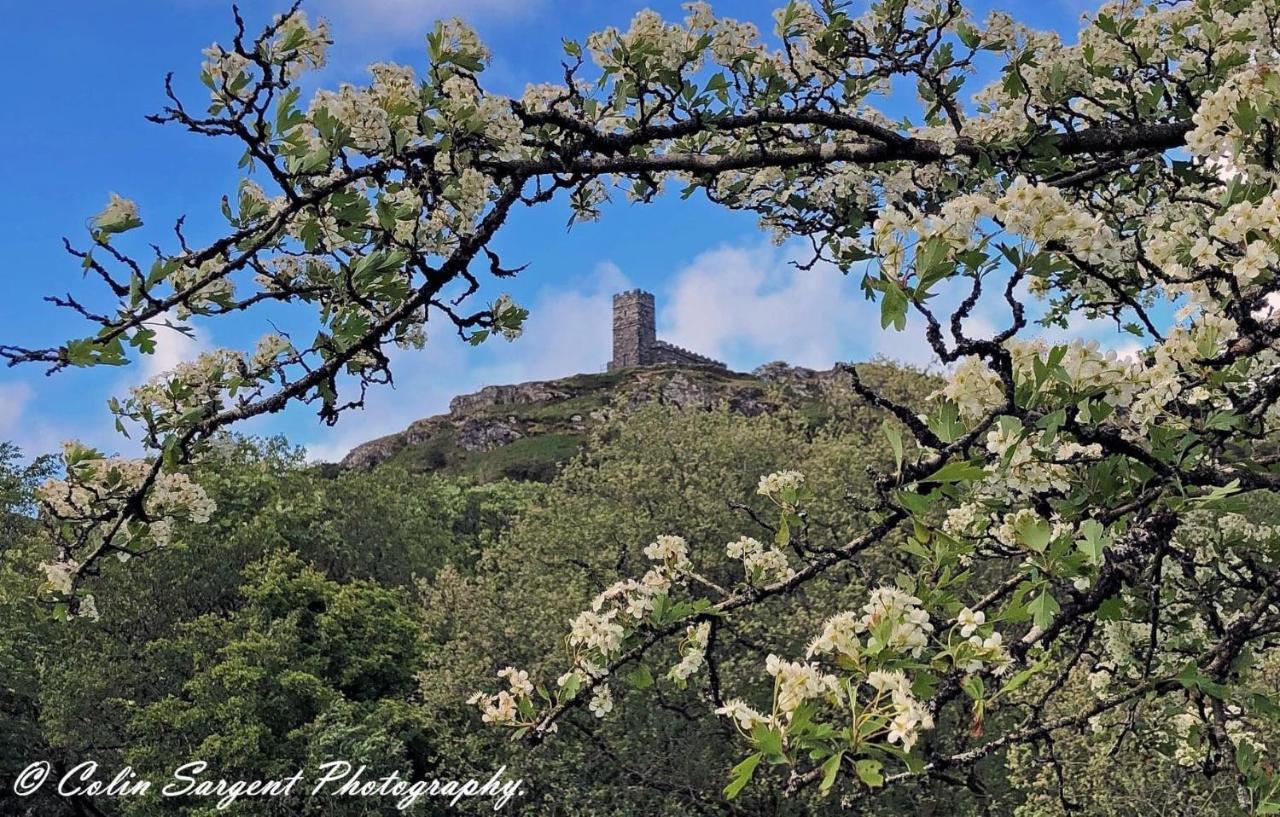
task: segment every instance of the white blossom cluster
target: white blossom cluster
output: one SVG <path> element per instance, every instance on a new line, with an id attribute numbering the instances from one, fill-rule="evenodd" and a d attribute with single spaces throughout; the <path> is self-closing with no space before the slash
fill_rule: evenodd
<path id="1" fill-rule="evenodd" d="M 681 537 L 673 535 L 660 535 L 651 543 L 644 548 L 644 555 L 654 561 L 661 563 L 672 571 L 679 572 L 687 569 L 690 563 L 687 542 Z"/>
<path id="2" fill-rule="evenodd" d="M 872 590 L 860 615 L 854 612 L 842 612 L 827 619 L 821 632 L 808 646 L 808 656 L 834 654 L 855 658 L 865 649 L 875 652 L 886 649 L 919 658 L 929 643 L 929 636 L 934 629 L 927 612 L 921 608 L 919 599 L 894 587 L 882 586 Z M 866 635 L 865 646 L 859 639 Z"/>
<path id="3" fill-rule="evenodd" d="M 109 201 L 105 208 L 93 218 L 93 225 L 97 230 L 107 234 L 124 231 L 142 225 L 137 204 L 133 201 L 112 192 L 109 196 Z"/>
<path id="4" fill-rule="evenodd" d="M 278 364 L 281 358 L 294 355 L 296 351 L 290 341 L 280 333 L 268 333 L 260 338 L 256 345 L 254 354 L 250 360 L 249 365 L 254 372 L 263 372 Z"/>
<path id="5" fill-rule="evenodd" d="M 656 11 L 645 9 L 635 15 L 628 30 L 624 32 L 612 27 L 591 34 L 585 43 L 598 67 L 618 73 L 620 77 L 631 80 L 643 80 L 656 77 L 658 71 L 684 68 L 694 72 L 702 65 L 703 51 L 697 47 L 699 39 L 715 22 L 709 7 L 704 4 L 696 4 L 689 7 L 692 13 L 688 19 L 689 25 L 667 24 Z"/>
<path id="6" fill-rule="evenodd" d="M 910 680 L 902 670 L 885 671 L 875 670 L 868 674 L 866 681 L 878 694 L 871 704 L 874 711 L 884 694 L 889 695 L 887 711 L 890 718 L 886 738 L 891 743 L 899 743 L 904 751 L 911 751 L 923 730 L 934 728 L 934 719 L 928 709 L 912 694 Z"/>
<path id="7" fill-rule="evenodd" d="M 1234 73 L 1220 86 L 1204 97 L 1192 117 L 1195 128 L 1188 134 L 1187 147 L 1192 153 L 1207 159 L 1225 157 L 1233 167 L 1253 180 L 1264 182 L 1274 175 L 1265 169 L 1264 161 L 1258 152 L 1263 146 L 1254 142 L 1263 137 L 1262 133 L 1245 131 L 1243 118 L 1236 116 L 1243 104 L 1264 117 L 1273 118 L 1280 107 L 1280 77 L 1274 62 L 1260 64 L 1266 52 L 1254 52 L 1251 56 L 1254 65 Z"/>
<path id="8" fill-rule="evenodd" d="M 973 673 L 989 668 L 999 675 L 1008 671 L 1012 665 L 1012 658 L 1004 646 L 1002 634 L 992 629 L 987 623 L 984 611 L 964 607 L 957 615 L 953 626 L 958 629 L 960 638 L 964 639 L 964 643 L 955 647 L 958 667 L 964 672 Z"/>
<path id="9" fill-rule="evenodd" d="M 728 700 L 716 713 L 732 719 L 739 730 L 748 736 L 756 725 L 766 725 L 780 731 L 784 743 L 802 739 L 813 714 L 800 722 L 793 717 L 805 703 L 823 704 L 836 710 L 833 723 L 852 722 L 852 728 L 864 739 L 898 744 L 904 751 L 912 750 L 922 731 L 934 728 L 932 712 L 912 693 L 912 682 L 900 662 L 921 658 L 934 628 L 919 599 L 893 587 L 874 588 L 861 612 L 844 611 L 828 618 L 819 634 L 808 644 L 807 659 L 830 657 L 840 669 L 850 674 L 846 681 L 814 661 L 789 661 L 771 654 L 766 661 L 766 672 L 775 679 L 773 707 L 767 716 L 739 699 Z M 976 631 L 984 621 L 968 610 L 966 621 L 974 627 L 965 634 L 984 641 Z M 988 636 L 992 656 L 1000 649 L 998 637 Z"/>
<path id="10" fill-rule="evenodd" d="M 236 101 L 245 101 L 252 89 L 249 72 L 252 67 L 252 62 L 241 54 L 227 50 L 215 42 L 203 51 L 206 60 L 202 66 L 201 77 L 211 89 L 211 97 L 215 102 L 224 104 Z"/>
<path id="11" fill-rule="evenodd" d="M 700 670 L 704 663 L 711 629 L 711 622 L 705 621 L 695 625 L 689 625 L 686 630 L 686 635 L 680 649 L 681 655 L 681 661 L 669 670 L 667 677 L 678 685 L 683 685 L 695 674 Z"/>
<path id="12" fill-rule="evenodd" d="M 124 560 L 135 550 L 171 544 L 173 522 L 184 520 L 199 523 L 207 522 L 216 508 L 212 499 L 187 473 L 164 470 L 154 475 L 155 463 L 148 460 L 106 456 L 77 442 L 68 441 L 63 450 L 64 479 L 49 479 L 36 492 L 42 511 L 54 518 L 70 522 L 93 520 L 100 524 L 89 529 L 101 537 L 103 520 L 120 527 L 111 545 Z M 68 596 L 75 593 L 81 565 L 71 558 L 64 556 L 44 566 L 49 587 L 59 595 Z M 126 515 L 126 504 L 149 482 L 149 486 L 142 495 L 143 520 Z"/>
<path id="13" fill-rule="evenodd" d="M 560 679 L 560 686 L 564 686 L 575 673 L 580 679 L 604 677 L 607 663 L 618 655 L 627 636 L 643 624 L 653 610 L 658 599 L 666 596 L 690 565 L 687 542 L 679 536 L 661 535 L 644 549 L 645 555 L 657 563 L 638 579 L 630 578 L 618 581 L 598 594 L 592 601 L 591 608 L 583 611 L 572 621 L 567 641 L 573 653 L 573 668 Z"/>
<path id="14" fill-rule="evenodd" d="M 749 735 L 756 725 L 777 725 L 778 721 L 776 716 L 772 715 L 767 716 L 757 711 L 740 698 L 734 698 L 725 701 L 724 705 L 717 708 L 715 714 L 730 718 L 741 732 Z"/>
<path id="15" fill-rule="evenodd" d="M 868 647 L 874 649 L 885 648 L 919 657 L 929 644 L 929 635 L 934 629 L 927 612 L 921 606 L 921 600 L 894 587 L 882 586 L 871 591 L 869 600 L 863 607 L 864 615 L 855 623 L 855 631 L 868 634 Z"/>
<path id="16" fill-rule="evenodd" d="M 325 65 L 327 49 L 331 42 L 327 23 L 322 19 L 311 25 L 305 13 L 298 9 L 286 16 L 278 14 L 273 22 L 275 36 L 263 42 L 254 56 L 277 72 L 284 82 L 293 82 L 306 71 Z M 211 111 L 216 113 L 224 106 L 249 101 L 255 89 L 255 81 L 262 69 L 249 55 L 238 50 L 228 50 L 216 42 L 203 51 L 205 57 L 200 76 L 205 85 L 209 87 L 212 104 Z"/>
<path id="17" fill-rule="evenodd" d="M 765 548 L 764 544 L 753 538 L 744 536 L 726 546 L 726 555 L 730 558 L 742 561 L 748 582 L 767 584 L 788 579 L 795 575 L 794 569 L 790 567 L 785 553 L 775 547 Z"/>
<path id="18" fill-rule="evenodd" d="M 872 227 L 873 246 L 887 274 L 900 281 L 925 272 L 914 267 L 922 248 L 940 241 L 951 257 L 989 242 L 997 233 L 1006 233 L 1034 243 L 1037 247 L 1065 246 L 1088 262 L 1098 264 L 1118 264 L 1122 259 L 1121 246 L 1114 232 L 1096 216 L 1067 201 L 1060 190 L 1044 183 L 1031 183 L 1024 177 L 1017 177 L 1000 196 L 965 194 L 948 199 L 936 213 L 925 213 L 914 205 L 906 204 L 882 209 Z"/>
<path id="19" fill-rule="evenodd" d="M 589 711 L 598 718 L 604 718 L 614 709 L 614 701 L 611 689 L 607 684 L 599 684 L 593 691 L 592 697 L 588 705 Z"/>
<path id="20" fill-rule="evenodd" d="M 771 473 L 760 478 L 757 488 L 757 494 L 768 498 L 778 503 L 786 502 L 785 497 L 789 495 L 793 496 L 804 486 L 805 480 L 804 475 L 798 471 L 789 470 Z"/>
<path id="21" fill-rule="evenodd" d="M 200 354 L 195 360 L 178 364 L 172 371 L 157 375 L 144 384 L 132 389 L 130 407 L 136 410 L 145 408 L 174 415 L 184 415 L 194 410 L 201 410 L 211 413 L 222 407 L 229 391 L 251 380 L 252 376 L 241 353 L 228 349 L 216 349 Z M 268 341 L 260 350 L 263 354 L 275 348 L 275 342 Z"/>
<path id="22" fill-rule="evenodd" d="M 379 99 L 371 91 L 344 83 L 337 92 L 322 89 L 318 91 L 312 100 L 309 113 L 313 120 L 322 113 L 341 123 L 349 134 L 355 148 L 363 152 L 374 154 L 384 151 L 390 146 L 392 135 L 387 114 Z"/>
<path id="23" fill-rule="evenodd" d="M 59 518 L 78 519 L 101 514 L 109 508 L 112 501 L 127 496 L 143 484 L 153 469 L 153 463 L 147 460 L 106 457 L 72 440 L 64 444 L 63 461 L 67 469 L 66 479 L 51 479 L 39 488 L 38 497 L 45 509 Z M 185 473 L 169 472 L 158 475 L 144 503 L 148 516 L 171 520 L 179 516 L 198 523 L 207 522 L 215 508 L 207 493 Z"/>
<path id="24" fill-rule="evenodd" d="M 809 642 L 807 656 L 834 654 L 841 655 L 851 658 L 857 658 L 860 652 L 861 644 L 858 634 L 866 630 L 856 612 L 846 611 L 828 618 L 818 636 Z"/>
<path id="25" fill-rule="evenodd" d="M 644 554 L 656 563 L 639 578 L 628 578 L 616 582 L 595 596 L 590 605 L 571 620 L 566 642 L 571 652 L 570 668 L 559 677 L 557 686 L 564 701 L 574 698 L 583 684 L 591 683 L 592 696 L 587 706 L 594 715 L 603 718 L 614 708 L 614 701 L 606 679 L 611 671 L 609 664 L 620 656 L 627 638 L 647 623 L 659 600 L 665 598 L 678 583 L 684 581 L 691 567 L 687 542 L 679 536 L 661 535 L 644 548 Z M 530 694 L 532 685 L 524 692 L 528 675 L 512 675 L 511 690 L 490 694 L 478 691 L 471 700 L 486 716 L 486 721 L 509 726 L 529 726 L 535 710 Z M 709 620 L 688 626 L 680 650 L 681 660 L 666 673 L 669 680 L 682 686 L 703 666 L 711 627 Z M 522 699 L 529 715 L 524 721 L 514 718 Z"/>
<path id="26" fill-rule="evenodd" d="M 483 722 L 495 725 L 511 725 L 519 722 L 521 702 L 528 706 L 535 687 L 529 680 L 528 672 L 509 666 L 497 672 L 497 678 L 507 680 L 508 689 L 499 691 L 492 695 L 477 693 L 468 699 L 468 704 L 476 707 L 481 711 Z"/>
<path id="27" fill-rule="evenodd" d="M 228 260 L 225 255 L 219 255 L 197 264 L 182 264 L 168 276 L 167 280 L 175 294 L 184 292 L 185 296 L 176 309 L 177 316 L 183 320 L 210 307 L 231 302 L 235 296 L 235 282 L 224 272 L 228 265 Z"/>
<path id="28" fill-rule="evenodd" d="M 617 621 L 621 611 L 615 607 L 601 612 L 593 610 L 583 611 L 572 621 L 568 638 L 571 646 L 609 656 L 619 651 L 627 630 Z"/>
<path id="29" fill-rule="evenodd" d="M 1116 410 L 1108 419 L 1123 428 L 1133 439 L 1140 439 L 1154 423 L 1182 423 L 1176 412 L 1179 397 L 1193 403 L 1209 400 L 1208 390 L 1186 387 L 1197 378 L 1203 360 L 1221 352 L 1236 338 L 1237 328 L 1233 320 L 1208 311 L 1193 315 L 1187 325 L 1174 327 L 1163 341 L 1152 346 L 1143 357 L 1122 358 L 1113 350 L 1101 350 L 1096 341 L 1074 341 L 1059 347 L 1065 350 L 1060 366 L 1065 378 L 1047 387 L 1062 391 L 1066 398 L 1091 388 L 1098 399 Z M 998 375 L 985 363 L 974 358 L 964 358 L 939 393 L 956 404 L 961 417 L 972 422 L 1004 407 L 1006 395 Z M 1086 460 L 1101 452 L 1087 445 L 1073 444 L 1064 451 L 1057 446 L 1041 446 L 1029 456 L 1021 455 L 1014 465 L 1022 482 L 1033 489 L 1062 480 L 1066 473 L 1049 465 L 1073 460 Z M 1035 363 L 1044 361 L 1050 348 L 1041 341 L 1009 341 L 1006 345 L 1014 361 L 1016 383 L 1035 382 Z M 1006 450 L 1017 441 L 1004 429 L 987 437 L 992 450 Z"/>
<path id="30" fill-rule="evenodd" d="M 823 672 L 817 663 L 787 661 L 773 653 L 766 658 L 765 671 L 775 679 L 775 700 L 777 711 L 789 721 L 800 705 L 808 700 L 841 694 L 841 684 L 835 675 Z"/>
<path id="31" fill-rule="evenodd" d="M 1092 18 L 1109 17 L 1134 23 L 1122 40 L 1097 25 L 1084 25 L 1075 44 L 1064 44 L 1056 33 L 1033 31 L 999 10 L 988 15 L 980 38 L 1010 57 L 1030 52 L 1035 57 L 1022 65 L 1017 86 L 997 80 L 977 94 L 978 115 L 965 120 L 965 132 L 975 138 L 997 142 L 1015 139 L 1032 123 L 1042 124 L 1047 113 L 1071 88 L 1073 102 L 1082 116 L 1110 117 L 1105 99 L 1138 98 L 1150 93 L 1155 78 L 1137 64 L 1140 58 L 1149 66 L 1167 60 L 1177 78 L 1203 74 L 1210 59 L 1219 64 L 1230 64 L 1232 60 L 1257 59 L 1271 23 L 1266 3 L 1253 3 L 1232 11 L 1219 4 L 1188 3 L 1145 7 L 1123 0 L 1104 5 Z M 1209 138 L 1223 125 L 1218 117 L 1205 117 L 1198 143 L 1211 150 L 1222 149 Z M 1089 70 L 1097 66 L 1116 66 L 1126 70 Z"/>

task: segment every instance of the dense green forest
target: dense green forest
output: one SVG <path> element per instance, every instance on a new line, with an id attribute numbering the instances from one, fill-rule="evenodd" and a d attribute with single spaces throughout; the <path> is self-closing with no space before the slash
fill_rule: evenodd
<path id="1" fill-rule="evenodd" d="M 548 741 L 531 750 L 482 724 L 466 698 L 508 664 L 552 673 L 562 657 L 564 625 L 603 586 L 636 570 L 644 544 L 664 530 L 683 530 L 712 582 L 733 571 L 723 545 L 748 530 L 769 536 L 754 488 L 759 475 L 785 468 L 802 469 L 815 489 L 803 542 L 818 550 L 861 522 L 868 466 L 891 467 L 893 458 L 878 412 L 852 399 L 824 415 L 788 410 L 754 417 L 652 406 L 611 419 L 551 483 L 470 480 L 384 465 L 367 472 L 334 472 L 311 465 L 283 440 L 224 439 L 201 475 L 220 508 L 211 523 L 182 528 L 170 551 L 113 573 L 94 600 L 102 617 L 57 621 L 50 609 L 34 604 L 48 543 L 31 513 L 30 494 L 49 469 L 43 460 L 25 466 L 14 447 L 3 448 L 3 549 L 0 553 L 0 780 L 8 780 L 33 759 L 47 758 L 62 771 L 86 759 L 163 778 L 181 757 L 204 759 L 228 778 L 278 776 L 339 756 L 421 777 L 483 775 L 505 764 L 528 785 L 514 812 L 553 815 L 754 815 L 836 813 L 899 815 L 1214 814 L 1229 807 L 1235 788 L 1180 762 L 1178 744 L 1065 736 L 987 758 L 971 772 L 939 773 L 880 796 L 783 797 L 777 780 L 765 777 L 733 801 L 722 796 L 739 738 L 727 720 L 708 716 L 716 698 L 768 699 L 757 666 L 770 651 L 798 651 L 829 614 L 855 606 L 878 583 L 911 582 L 912 558 L 893 540 L 829 573 L 794 598 L 779 599 L 717 629 L 718 672 L 682 688 L 662 676 L 679 659 L 672 644 L 657 650 L 616 689 L 615 716 L 601 721 L 580 710 L 561 724 L 576 739 Z M 143 798 L 18 798 L 7 788 L 0 793 L 0 815 L 214 815 L 212 801 Z M 388 801 L 300 797 L 240 801 L 226 813 L 247 815 L 396 813 Z M 1108 659 L 1100 653 L 1083 658 L 1055 709 L 1087 703 L 1090 668 Z M 877 387 L 892 395 L 928 388 L 921 375 L 881 368 Z M 422 802 L 412 814 L 491 808 Z M 980 724 L 950 724 L 936 738 L 980 728 Z M 988 720 L 1023 716 L 994 706 Z"/>

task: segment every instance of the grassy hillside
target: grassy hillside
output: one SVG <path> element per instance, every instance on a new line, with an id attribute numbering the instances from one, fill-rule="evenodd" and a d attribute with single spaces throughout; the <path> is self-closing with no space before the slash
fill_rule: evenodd
<path id="1" fill-rule="evenodd" d="M 841 415 L 853 420 L 847 407 L 853 397 L 844 383 L 830 372 L 771 364 L 751 374 L 699 367 L 662 366 L 630 369 L 619 372 L 575 375 L 564 379 L 494 387 L 454 399 L 450 413 L 417 421 L 404 431 L 359 446 L 342 462 L 345 468 L 360 469 L 383 463 L 413 471 L 468 477 L 483 483 L 504 478 L 548 482 L 583 446 L 603 420 L 615 412 L 627 412 L 649 404 L 673 405 L 686 410 L 709 410 L 725 404 L 733 414 L 756 415 L 791 409 L 817 427 Z M 914 371 L 883 362 L 860 366 L 866 381 L 900 393 L 928 388 L 928 378 Z"/>

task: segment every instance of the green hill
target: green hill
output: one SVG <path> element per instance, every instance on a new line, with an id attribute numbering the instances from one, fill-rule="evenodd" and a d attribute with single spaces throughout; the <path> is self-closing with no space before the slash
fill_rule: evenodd
<path id="1" fill-rule="evenodd" d="M 412 471 L 468 476 L 484 482 L 502 478 L 547 481 L 586 443 L 594 428 L 613 413 L 655 403 L 691 410 L 708 410 L 725 405 L 731 412 L 751 416 L 790 408 L 821 421 L 853 397 L 843 376 L 831 370 L 820 371 L 771 362 L 748 374 L 701 366 L 648 366 L 597 374 L 581 374 L 561 379 L 491 387 L 452 399 L 449 413 L 417 420 L 403 431 L 362 444 L 349 452 L 339 465 L 344 469 L 367 469 L 384 462 L 398 464 Z M 921 374 L 882 361 L 860 366 L 865 381 L 894 391 L 917 390 L 924 381 Z"/>

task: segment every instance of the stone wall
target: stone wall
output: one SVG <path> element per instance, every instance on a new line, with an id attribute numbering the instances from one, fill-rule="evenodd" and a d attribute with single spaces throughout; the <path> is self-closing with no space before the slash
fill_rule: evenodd
<path id="1" fill-rule="evenodd" d="M 657 339 L 651 349 L 652 364 L 692 365 L 709 366 L 725 368 L 724 364 L 684 348 Z"/>

